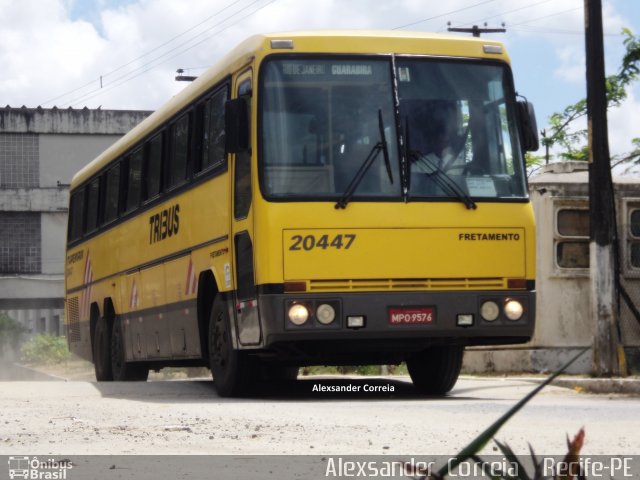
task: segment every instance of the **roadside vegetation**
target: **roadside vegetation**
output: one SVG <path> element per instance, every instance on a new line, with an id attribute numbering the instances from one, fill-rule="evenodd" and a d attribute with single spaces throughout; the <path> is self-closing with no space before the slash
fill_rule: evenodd
<path id="1" fill-rule="evenodd" d="M 32 337 L 23 344 L 21 348 L 21 360 L 28 364 L 42 364 L 46 365 L 57 364 L 64 362 L 70 359 L 71 355 L 68 349 L 66 337 L 47 334 L 39 334 Z"/>
<path id="2" fill-rule="evenodd" d="M 18 350 L 17 350 L 27 332 L 27 331 L 21 324 L 4 313 L 0 313 L 0 359 L 6 360 L 14 358 Z"/>
<path id="3" fill-rule="evenodd" d="M 587 102 L 584 98 L 566 107 L 560 112 L 553 113 L 549 119 L 549 127 L 542 131 L 541 145 L 546 148 L 542 155 L 535 155 L 527 153 L 527 164 L 530 175 L 542 166 L 549 163 L 551 159 L 550 150 L 554 148 L 558 149 L 557 158 L 562 161 L 571 160 L 588 162 L 589 149 L 587 143 L 588 135 L 587 126 L 584 120 L 587 114 Z M 609 110 L 621 106 L 640 76 L 640 36 L 634 34 L 631 30 L 624 28 L 622 32 L 625 53 L 617 73 L 606 76 L 607 106 Z M 632 139 L 627 151 L 611 157 L 611 163 L 612 169 L 620 165 L 623 173 L 628 173 L 640 164 L 640 137 Z"/>

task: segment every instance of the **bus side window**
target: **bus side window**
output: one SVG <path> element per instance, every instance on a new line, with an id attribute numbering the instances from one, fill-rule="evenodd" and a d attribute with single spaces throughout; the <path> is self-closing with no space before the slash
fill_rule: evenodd
<path id="1" fill-rule="evenodd" d="M 119 161 L 114 167 L 107 171 L 105 178 L 104 210 L 104 224 L 108 223 L 114 220 L 118 217 L 119 209 L 120 186 L 121 170 L 121 164 Z"/>
<path id="2" fill-rule="evenodd" d="M 202 156 L 201 170 L 206 170 L 212 167 L 223 164 L 225 160 L 225 128 L 224 109 L 227 98 L 227 89 L 226 86 L 206 100 L 203 107 Z"/>
<path id="3" fill-rule="evenodd" d="M 163 136 L 163 132 L 161 132 L 147 142 L 145 146 L 144 178 L 145 184 L 145 191 L 144 200 L 148 200 L 154 198 L 160 193 L 162 186 L 162 178 Z"/>
<path id="4" fill-rule="evenodd" d="M 143 153 L 142 148 L 135 151 L 128 157 L 127 162 L 128 167 L 127 180 L 125 211 L 129 212 L 136 208 L 139 204 L 141 199 L 142 179 Z"/>
<path id="5" fill-rule="evenodd" d="M 251 155 L 249 150 L 244 150 L 236 153 L 234 174 L 234 218 L 238 220 L 246 218 L 250 209 L 251 203 Z M 249 98 L 251 90 L 251 80 L 247 79 L 238 86 L 238 96 Z M 247 114 L 247 118 L 251 119 L 250 110 L 250 100 L 246 102 Z"/>
<path id="6" fill-rule="evenodd" d="M 70 204 L 68 235 L 68 241 L 72 242 L 78 239 L 82 236 L 83 221 L 84 215 L 84 199 L 85 189 L 83 188 L 78 190 L 71 195 Z"/>
<path id="7" fill-rule="evenodd" d="M 187 177 L 187 169 L 190 125 L 190 114 L 185 114 L 173 123 L 170 128 L 170 152 L 168 164 L 168 187 L 170 188 L 184 183 Z"/>
<path id="8" fill-rule="evenodd" d="M 87 187 L 85 224 L 84 233 L 90 233 L 96 230 L 100 224 L 99 219 L 99 210 L 100 204 L 99 200 L 100 196 L 100 179 L 99 177 L 92 180 Z"/>

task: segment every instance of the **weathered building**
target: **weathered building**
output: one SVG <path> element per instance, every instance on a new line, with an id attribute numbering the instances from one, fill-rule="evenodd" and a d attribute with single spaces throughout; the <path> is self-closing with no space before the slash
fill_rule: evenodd
<path id="1" fill-rule="evenodd" d="M 538 175 L 529 180 L 530 194 L 535 213 L 537 232 L 537 269 L 536 276 L 537 298 L 537 320 L 534 338 L 527 345 L 476 350 L 466 355 L 466 368 L 473 371 L 554 371 L 585 347 L 591 347 L 596 330 L 590 302 L 589 201 L 587 164 L 583 162 L 563 162 L 549 165 Z M 617 224 L 620 243 L 620 277 L 622 289 L 629 295 L 627 301 L 621 298 L 620 323 L 620 340 L 625 349 L 628 368 L 636 374 L 640 369 L 640 320 L 632 310 L 640 308 L 640 179 L 614 176 Z M 570 371 L 574 373 L 591 373 L 592 351 L 582 356 Z"/>
<path id="2" fill-rule="evenodd" d="M 68 200 L 68 187 L 72 175 L 152 112 L 134 111 L 75 109 L 9 108 L 0 108 L 0 308 L 33 332 L 61 333 L 63 328 L 64 262 Z"/>

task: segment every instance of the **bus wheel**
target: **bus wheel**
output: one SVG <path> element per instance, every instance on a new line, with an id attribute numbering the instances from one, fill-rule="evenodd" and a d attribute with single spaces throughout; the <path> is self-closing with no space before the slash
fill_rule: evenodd
<path id="1" fill-rule="evenodd" d="M 210 368 L 218 394 L 223 397 L 232 397 L 245 392 L 247 381 L 247 358 L 240 352 L 233 348 L 231 333 L 231 325 L 227 308 L 220 295 L 217 295 L 212 308 L 208 330 L 209 334 L 208 344 Z"/>
<path id="2" fill-rule="evenodd" d="M 93 359 L 96 381 L 113 381 L 113 376 L 111 362 L 111 354 L 110 350 L 111 336 L 105 317 L 99 317 L 95 326 L 93 344 Z"/>
<path id="3" fill-rule="evenodd" d="M 406 361 L 409 373 L 416 389 L 423 393 L 435 395 L 444 395 L 452 389 L 456 382 L 461 369 L 464 350 L 464 346 L 440 346 L 436 347 L 432 347 L 412 355 Z"/>
<path id="4" fill-rule="evenodd" d="M 145 365 L 140 363 L 126 362 L 124 339 L 120 318 L 116 317 L 113 323 L 111 338 L 111 367 L 113 374 L 113 380 L 118 381 L 147 381 L 149 370 Z"/>

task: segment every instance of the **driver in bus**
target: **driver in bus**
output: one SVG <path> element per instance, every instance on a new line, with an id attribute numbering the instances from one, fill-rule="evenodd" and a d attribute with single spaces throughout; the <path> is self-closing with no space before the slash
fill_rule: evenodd
<path id="1" fill-rule="evenodd" d="M 453 142 L 455 138 L 456 125 L 455 104 L 445 101 L 434 101 L 425 103 L 425 108 L 413 118 L 415 127 L 411 128 L 410 137 L 410 155 L 412 162 L 411 166 L 412 172 L 431 174 L 438 169 L 442 169 L 449 165 L 455 160 L 454 155 Z"/>

